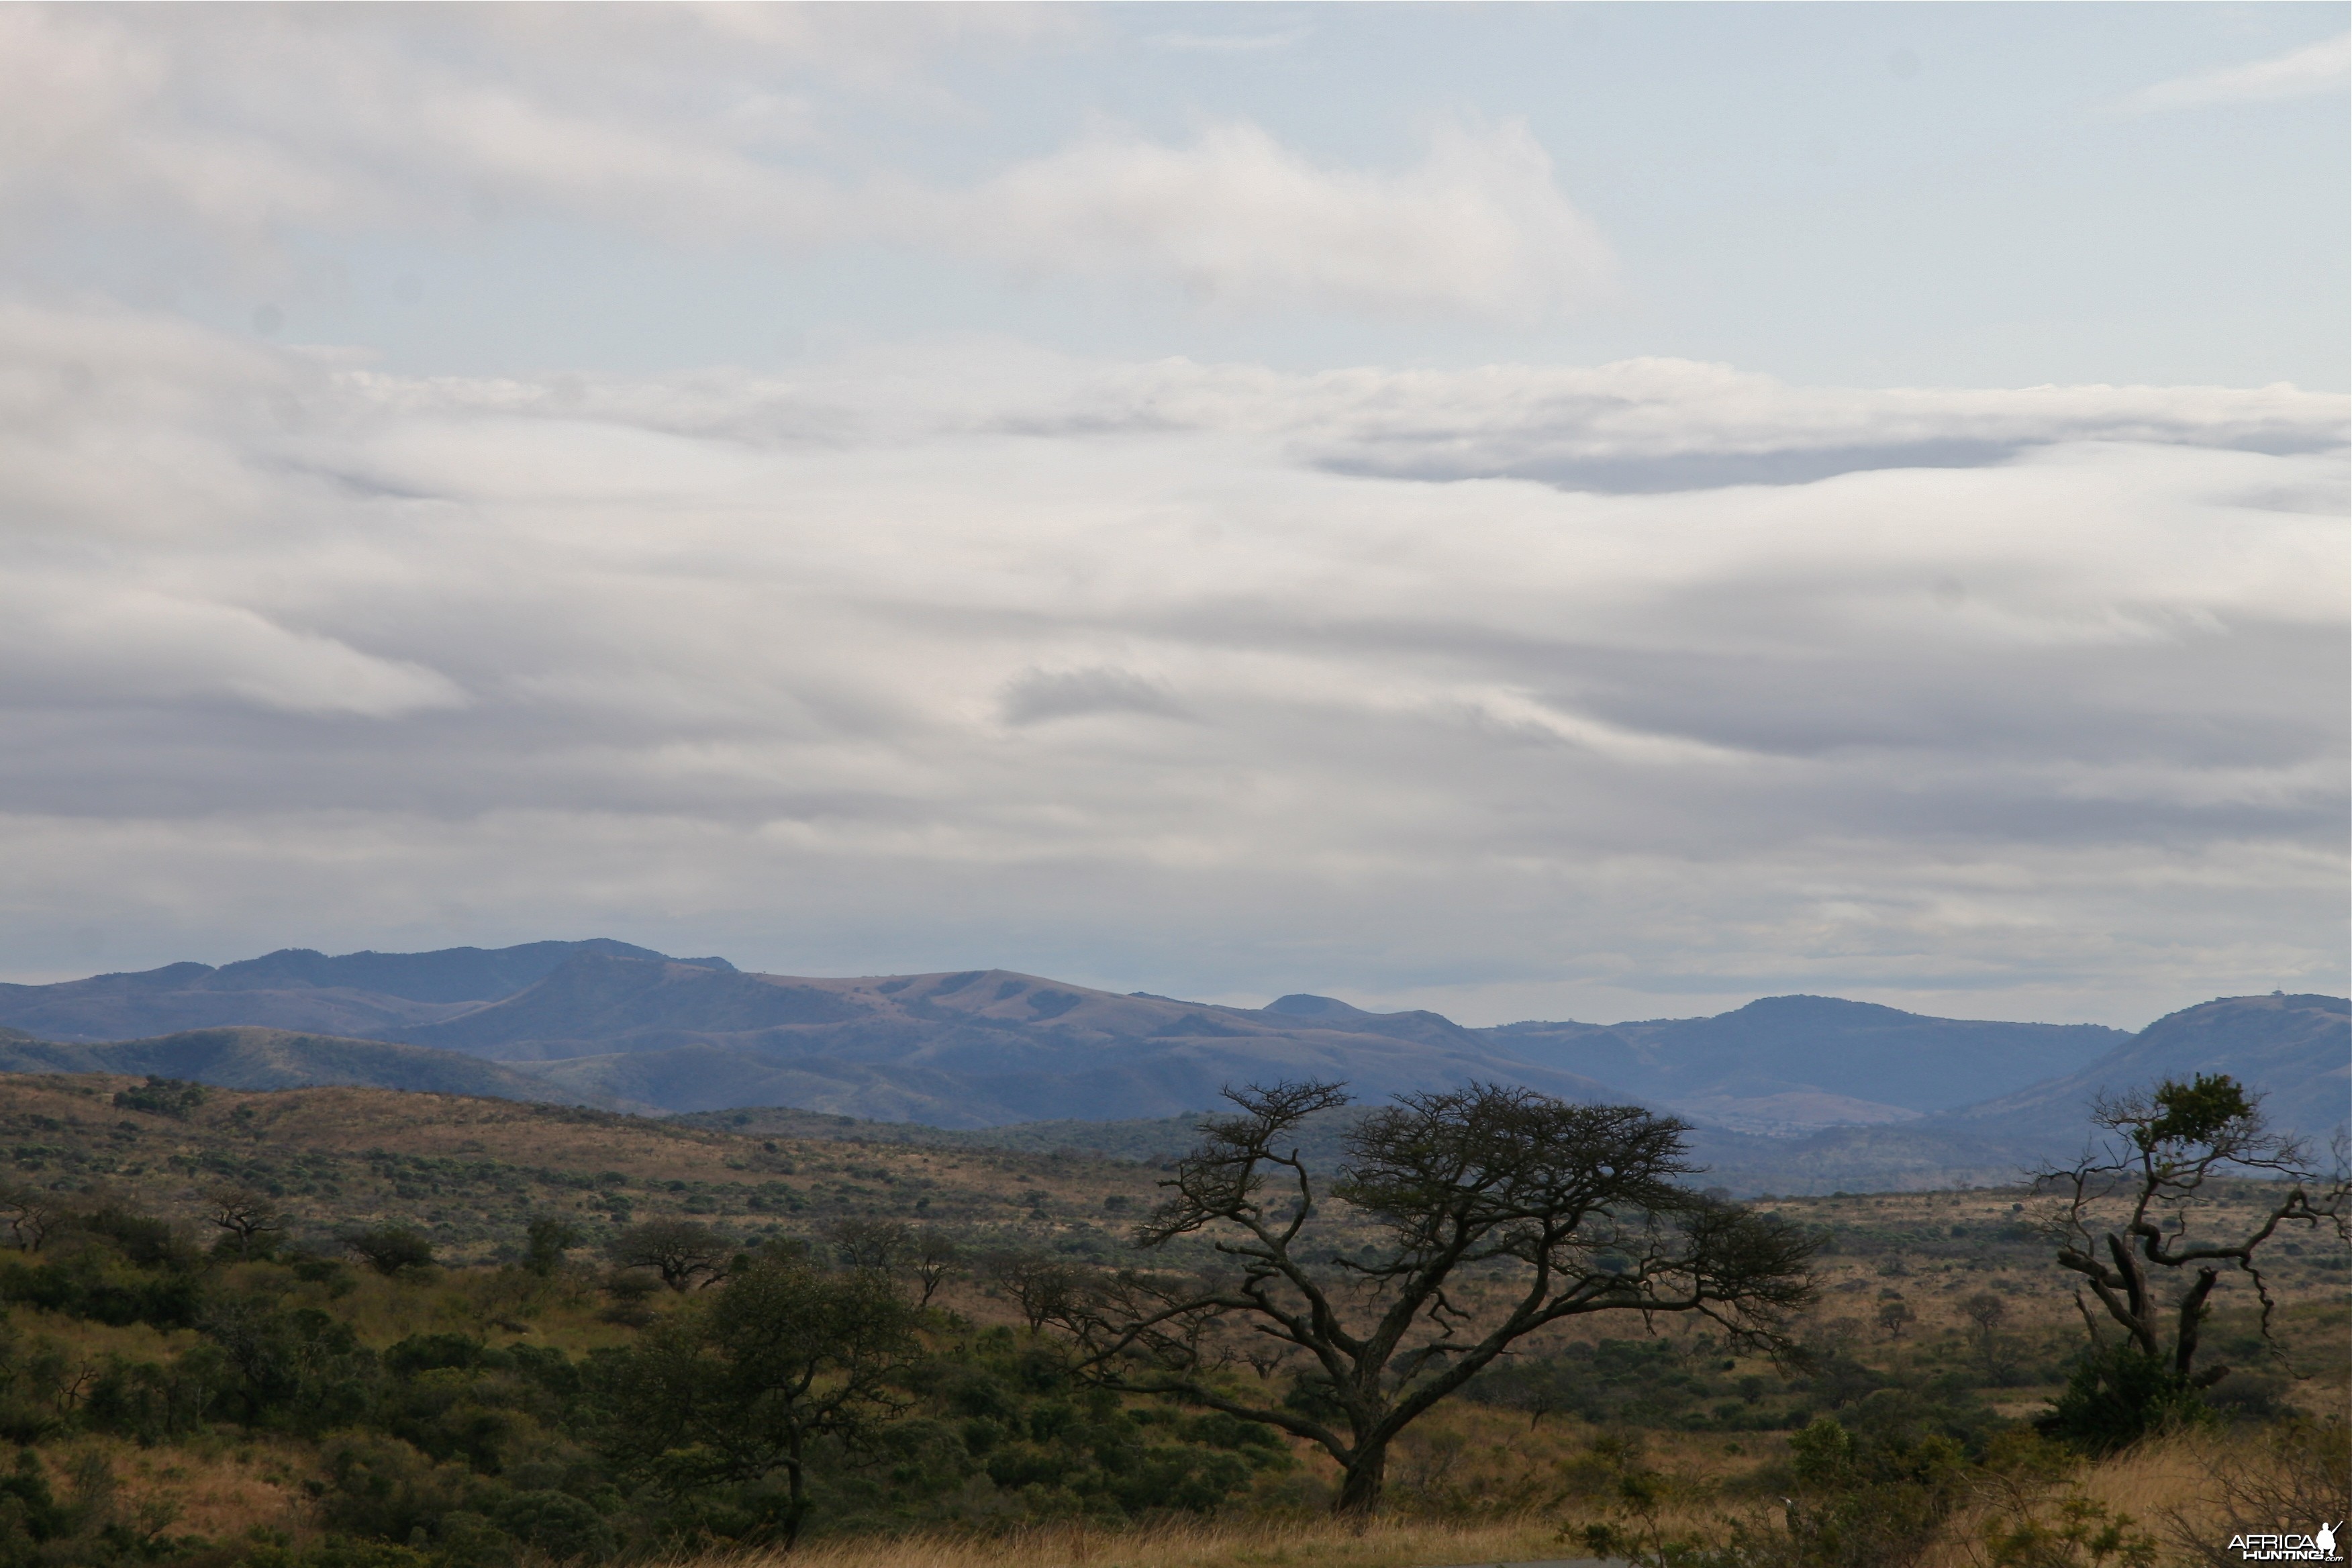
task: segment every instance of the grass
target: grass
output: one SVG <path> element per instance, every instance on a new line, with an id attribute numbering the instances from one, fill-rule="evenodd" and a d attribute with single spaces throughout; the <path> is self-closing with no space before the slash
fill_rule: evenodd
<path id="1" fill-rule="evenodd" d="M 816 1542 L 792 1553 L 737 1553 L 688 1558 L 694 1568 L 1428 1568 L 1432 1565 L 1488 1563 L 1581 1554 L 1562 1545 L 1556 1525 L 1536 1519 L 1469 1523 L 1383 1518 L 1357 1528 L 1321 1518 L 1213 1521 L 1110 1531 L 1083 1526 L 1059 1526 L 992 1537 L 878 1537 Z"/>
<path id="2" fill-rule="evenodd" d="M 997 1535 L 874 1536 L 817 1541 L 793 1552 L 729 1552 L 678 1559 L 670 1568 L 1430 1568 L 1582 1557 L 1586 1549 L 1574 1536 L 1575 1510 L 1549 1510 L 1481 1521 L 1386 1516 L 1357 1527 L 1324 1517 L 1239 1519 L 1110 1530 L 1072 1524 Z M 2209 1483 L 2230 1461 L 2231 1439 L 2206 1433 L 2154 1441 L 2042 1489 L 2034 1500 L 2046 1516 L 2070 1489 L 2126 1518 L 2143 1533 L 2161 1536 L 2175 1519 L 2194 1531 L 2227 1530 Z M 1999 1510 L 1995 1498 L 1959 1510 L 1916 1568 L 1982 1568 L 1982 1531 Z M 1743 1505 L 1690 1488 L 1693 1475 L 1684 1471 L 1684 1496 L 1661 1512 L 1667 1536 L 1718 1536 L 1727 1511 L 1744 1511 Z M 2168 1546 L 2158 1562 L 2177 1560 Z"/>
<path id="3" fill-rule="evenodd" d="M 110 1096 L 138 1080 L 84 1076 L 11 1079 L 0 1104 L 0 1175 L 61 1189 L 89 1206 L 108 1189 L 210 1241 L 198 1215 L 205 1188 L 229 1178 L 276 1184 L 304 1238 L 322 1241 L 347 1225 L 402 1222 L 427 1230 L 445 1261 L 478 1265 L 514 1255 L 528 1218 L 551 1212 L 574 1218 L 595 1244 L 622 1218 L 688 1215 L 739 1237 L 815 1231 L 833 1218 L 869 1214 L 938 1223 L 971 1247 L 1031 1247 L 1107 1259 L 1121 1253 L 1127 1224 L 1157 1197 L 1158 1168 L 1090 1155 L 833 1141 L 458 1097 L 350 1088 L 253 1092 L 217 1089 L 184 1121 L 116 1108 Z M 1458 1401 L 1430 1415 L 1401 1442 L 1391 1470 L 1398 1513 L 1354 1531 L 1301 1510 L 1328 1463 L 1302 1448 L 1297 1492 L 1261 1497 L 1259 1516 L 1123 1530 L 1060 1525 L 1023 1534 L 818 1538 L 790 1560 L 819 1568 L 1410 1568 L 1583 1555 L 1580 1527 L 1610 1517 L 1605 1479 L 1592 1469 L 1593 1426 Z M 1824 1235 L 1821 1300 L 1800 1329 L 1808 1342 L 1916 1380 L 1958 1377 L 2004 1417 L 2042 1409 L 2081 1331 L 2068 1279 L 2029 1227 L 2035 1199 L 2013 1189 L 1767 1199 L 1759 1205 Z M 377 1348 L 418 1331 L 449 1331 L 585 1351 L 628 1341 L 583 1251 L 556 1281 L 533 1283 L 519 1270 L 462 1268 L 391 1281 L 359 1272 L 331 1309 Z M 173 1530 L 226 1539 L 251 1525 L 293 1526 L 316 1454 L 256 1438 L 202 1438 L 153 1452 L 88 1436 L 59 1447 L 54 1464 L 86 1447 L 113 1466 L 124 1500 L 179 1510 Z M 2343 1248 L 2307 1235 L 2265 1250 L 2303 1381 L 2290 1381 L 2262 1359 L 2244 1289 L 2226 1292 L 2207 1333 L 2211 1354 L 2273 1378 L 2288 1403 L 2320 1415 L 2347 1405 L 2347 1260 Z M 1725 1514 L 1769 1510 L 1767 1479 L 1788 1458 L 1785 1431 L 1647 1431 L 1643 1459 L 1672 1480 L 1661 1521 L 1670 1533 L 1715 1531 Z M 2221 1518 L 2210 1479 L 2244 1458 L 2224 1438 L 2186 1436 L 2078 1471 L 2081 1494 L 2156 1531 L 2177 1511 L 2193 1531 Z M 184 1338 L 138 1327 L 112 1329 L 16 1305 L 12 1326 L 84 1358 L 159 1359 Z M 1752 1376 L 1784 1402 L 1777 1372 L 1681 1324 L 1662 1324 L 1681 1372 L 1708 1378 L 1710 1409 Z M 1990 1504 L 1963 1511 L 1921 1568 L 1973 1568 Z M 941 1302 L 980 1326 L 1014 1321 L 1013 1307 L 969 1278 L 952 1285 Z M 1961 1303 L 1989 1289 L 2007 1303 L 1991 1377 Z M 2217 1220 L 2250 1214 L 2259 1189 L 2224 1184 L 2210 1195 Z M 1640 1337 L 1631 1321 L 1580 1325 L 1575 1337 Z M 1912 1315 L 1899 1333 L 1881 1326 L 1881 1304 L 1900 1297 Z M 782 1563 L 751 1553 L 697 1560 L 703 1568 Z M 1470 1279 L 1462 1300 L 1483 1309 L 1489 1284 Z"/>

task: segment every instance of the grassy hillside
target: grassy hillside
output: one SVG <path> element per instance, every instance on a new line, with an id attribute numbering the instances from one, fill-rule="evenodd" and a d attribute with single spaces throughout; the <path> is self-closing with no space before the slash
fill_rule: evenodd
<path id="1" fill-rule="evenodd" d="M 1363 1532 L 1322 1522 L 1332 1472 L 1309 1448 L 1070 1383 L 1050 1336 L 1033 1333 L 989 1256 L 1119 1263 L 1129 1220 L 1155 1199 L 1156 1166 L 1080 1152 L 841 1140 L 870 1130 L 813 1117 L 715 1126 L 500 1100 L 349 1088 L 201 1092 L 117 1076 L 16 1079 L 0 1108 L 0 1175 L 74 1215 L 37 1253 L 0 1250 L 0 1430 L 31 1456 L 0 1477 L 0 1559 L 12 1568 L 162 1563 L 205 1568 L 515 1568 L 550 1558 L 647 1560 L 757 1540 L 760 1496 L 726 1489 L 678 1499 L 617 1467 L 601 1379 L 698 1300 L 606 1265 L 601 1248 L 623 1226 L 664 1217 L 710 1225 L 736 1245 L 798 1243 L 827 1255 L 841 1221 L 898 1219 L 954 1241 L 965 1257 L 933 1300 L 886 1446 L 869 1456 L 820 1453 L 807 1561 L 855 1568 L 1122 1563 L 1197 1568 L 1283 1562 L 1352 1568 L 1629 1551 L 1648 1539 L 1719 1540 L 1728 1528 L 1776 1529 L 1781 1495 L 1829 1498 L 1798 1439 L 1825 1418 L 1894 1473 L 1868 1483 L 1931 1513 L 1927 1561 L 1958 1561 L 2001 1507 L 2063 1522 L 2068 1497 L 2136 1510 L 2136 1529 L 2158 1529 L 2160 1505 L 2220 1518 L 2215 1479 L 2292 1444 L 2294 1418 L 2343 1408 L 2352 1257 L 2306 1237 L 2278 1251 L 2273 1283 L 2292 1363 L 2266 1360 L 2243 1292 L 2225 1295 L 2208 1339 L 2239 1370 L 2213 1392 L 2231 1426 L 2095 1466 L 2046 1448 L 2018 1424 L 2050 1403 L 2082 1334 L 2067 1282 L 2028 1227 L 2036 1199 L 2009 1189 L 1776 1199 L 1766 1205 L 1822 1237 L 1821 1296 L 1798 1326 L 1810 1360 L 1774 1365 L 1687 1323 L 1587 1323 L 1540 1341 L 1410 1433 L 1393 1462 L 1391 1515 Z M 226 1180 L 278 1193 L 290 1226 L 275 1262 L 206 1256 L 205 1193 Z M 340 1235 L 411 1226 L 431 1244 L 436 1266 L 382 1275 L 337 1258 Z M 532 1220 L 566 1222 L 570 1250 L 521 1268 Z M 2260 1190 L 2232 1184 L 2210 1194 L 2216 1213 L 2250 1212 Z M 1467 1279 L 1456 1305 L 1485 1311 L 1490 1282 Z M 1988 1294 L 2004 1309 L 1990 1332 L 1969 1313 Z M 1902 1469 L 1927 1455 L 1943 1492 Z"/>
<path id="2" fill-rule="evenodd" d="M 530 1100 L 581 1100 L 595 1104 L 610 1103 L 598 1095 L 579 1096 L 509 1068 L 452 1053 L 377 1041 L 247 1027 L 190 1030 L 154 1038 L 89 1045 L 0 1037 L 0 1073 L 131 1073 L 187 1079 L 232 1089 L 270 1089 L 324 1084 L 359 1084 L 412 1091 L 488 1096 Z"/>

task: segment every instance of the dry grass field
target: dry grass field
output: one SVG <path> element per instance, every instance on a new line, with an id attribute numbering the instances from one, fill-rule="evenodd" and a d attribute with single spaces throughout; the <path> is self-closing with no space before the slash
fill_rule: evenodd
<path id="1" fill-rule="evenodd" d="M 1389 1513 L 1362 1529 L 1338 1526 L 1318 1511 L 1331 1490 L 1328 1463 L 1302 1445 L 1208 1516 L 1131 1523 L 960 1524 L 940 1534 L 817 1531 L 792 1560 L 816 1568 L 1411 1568 L 1588 1555 L 1593 1528 L 1621 1543 L 1722 1542 L 1737 1522 L 1776 1527 L 1790 1484 L 1790 1433 L 1822 1410 L 1918 1398 L 1979 1436 L 2046 1408 L 2083 1334 L 2070 1284 L 2032 1229 L 2038 1201 L 2020 1188 L 1761 1200 L 1762 1206 L 1821 1236 L 1820 1299 L 1797 1328 L 1826 1370 L 1799 1377 L 1683 1323 L 1587 1322 L 1526 1349 L 1584 1370 L 1586 1391 L 1564 1405 L 1497 1394 L 1453 1400 L 1410 1432 L 1393 1459 Z M 878 1215 L 937 1226 L 973 1252 L 1013 1247 L 1099 1262 L 1122 1257 L 1128 1224 L 1156 1199 L 1160 1169 L 1098 1157 L 778 1138 L 561 1108 L 359 1089 L 211 1092 L 182 1118 L 115 1105 L 133 1079 L 12 1078 L 0 1094 L 0 1173 L 93 1206 L 111 1197 L 177 1223 L 203 1243 L 202 1194 L 222 1180 L 263 1185 L 282 1195 L 294 1240 L 324 1247 L 347 1227 L 398 1222 L 427 1234 L 444 1268 L 391 1279 L 362 1271 L 309 1284 L 270 1277 L 287 1309 L 330 1312 L 371 1348 L 435 1333 L 581 1354 L 629 1343 L 646 1320 L 677 1305 L 667 1291 L 618 1312 L 593 1247 L 615 1226 L 654 1217 L 692 1217 L 740 1239 L 819 1235 L 829 1221 Z M 2269 1251 L 2285 1362 L 2267 1353 L 2243 1290 L 2224 1295 L 2208 1335 L 2213 1355 L 2242 1369 L 2219 1387 L 2239 1426 L 2161 1438 L 2112 1458 L 1997 1484 L 1982 1476 L 1916 1561 L 1920 1568 L 2095 1568 L 2081 1553 L 2015 1564 L 1989 1552 L 1986 1531 L 2023 1509 L 2054 1520 L 2074 1497 L 2129 1519 L 2158 1562 L 2200 1563 L 2190 1546 L 2229 1524 L 2224 1481 L 2259 1463 L 2282 1423 L 2340 1420 L 2347 1409 L 2352 1263 L 2341 1247 L 2304 1234 Z M 322 1461 L 318 1445 L 217 1426 L 155 1446 L 90 1430 L 45 1445 L 38 1458 L 61 1493 L 104 1475 L 116 1513 L 159 1535 L 313 1541 Z M 194 1329 L 110 1324 L 16 1303 L 0 1333 L 66 1347 L 82 1366 L 167 1361 L 197 1342 Z M 951 1280 L 939 1300 L 963 1333 L 1025 1331 L 1013 1303 L 968 1274 Z M 587 1245 L 551 1279 L 511 1268 L 530 1218 L 553 1215 L 578 1224 Z M 2204 1218 L 2227 1226 L 2252 1214 L 2260 1188 L 2223 1184 Z M 697 1561 L 719 1568 L 764 1558 L 723 1551 Z"/>

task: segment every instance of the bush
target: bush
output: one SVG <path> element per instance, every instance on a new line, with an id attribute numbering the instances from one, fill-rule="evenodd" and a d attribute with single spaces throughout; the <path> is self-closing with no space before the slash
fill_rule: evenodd
<path id="1" fill-rule="evenodd" d="M 2096 1347 L 2079 1357 L 2052 1410 L 2034 1424 L 2040 1432 L 2094 1457 L 2113 1453 L 2151 1434 L 2182 1426 L 2210 1424 L 2216 1415 L 2196 1387 L 2170 1367 L 2126 1341 Z"/>
<path id="2" fill-rule="evenodd" d="M 119 1108 L 184 1120 L 210 1096 L 208 1089 L 203 1084 L 150 1074 L 143 1087 L 120 1091 L 112 1097 L 112 1103 Z"/>
<path id="3" fill-rule="evenodd" d="M 406 1226 L 393 1226 L 361 1230 L 345 1237 L 345 1246 L 377 1272 L 388 1277 L 431 1265 L 434 1257 L 431 1243 L 421 1234 Z"/>
<path id="4" fill-rule="evenodd" d="M 491 1516 L 494 1523 L 510 1536 L 560 1562 L 597 1562 L 612 1555 L 619 1544 L 615 1531 L 589 1503 L 557 1489 L 521 1491 L 500 1503 Z"/>

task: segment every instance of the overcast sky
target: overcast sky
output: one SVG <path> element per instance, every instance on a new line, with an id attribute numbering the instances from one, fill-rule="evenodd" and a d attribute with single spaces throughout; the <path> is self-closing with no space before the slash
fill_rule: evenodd
<path id="1" fill-rule="evenodd" d="M 0 975 L 28 981 L 299 947 L 398 950 L 599 934 L 802 974 L 1007 967 L 1103 987 L 1250 1003 L 1297 989 L 1487 1022 L 1685 1016 L 1801 990 L 1965 1016 L 2139 1024 L 2216 994 L 2347 987 L 2347 43 L 2342 5 L 1267 6 L 0 8 Z"/>

